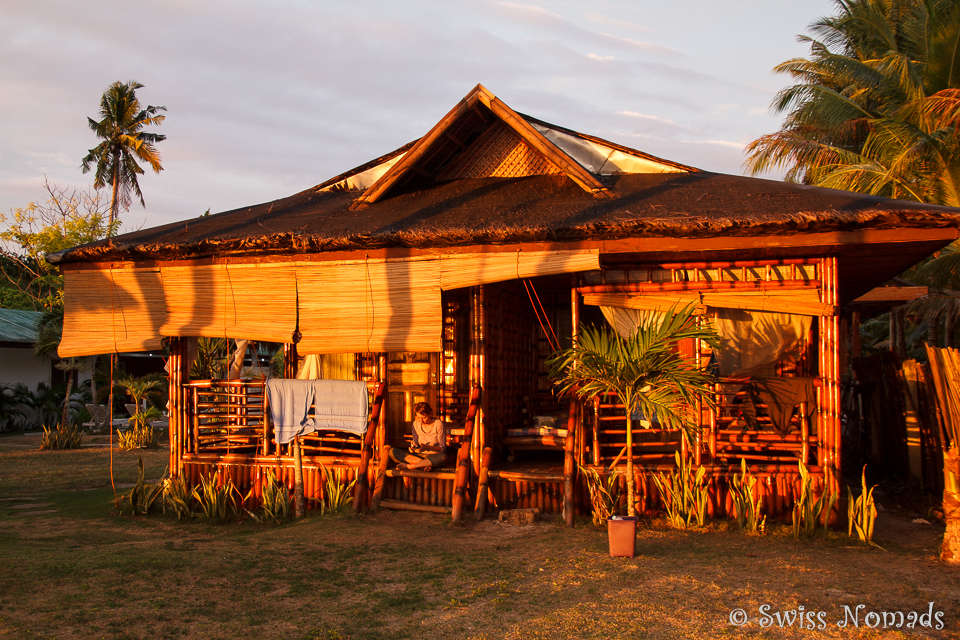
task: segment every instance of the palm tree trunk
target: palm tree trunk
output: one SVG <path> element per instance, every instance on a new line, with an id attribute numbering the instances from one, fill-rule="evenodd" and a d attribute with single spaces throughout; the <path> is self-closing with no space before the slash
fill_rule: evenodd
<path id="1" fill-rule="evenodd" d="M 61 426 L 65 429 L 69 427 L 70 396 L 71 396 L 73 383 L 73 376 L 74 370 L 71 368 L 65 370 L 67 377 L 67 386 L 62 418 Z"/>
<path id="2" fill-rule="evenodd" d="M 98 405 L 97 392 L 95 379 L 97 358 L 100 356 L 90 356 L 89 363 L 89 370 L 91 373 L 90 381 L 91 389 L 91 401 L 94 406 Z"/>
<path id="3" fill-rule="evenodd" d="M 940 335 L 940 313 L 938 312 L 932 315 L 928 320 L 928 330 L 927 343 L 931 346 L 935 348 L 939 347 Z"/>
<path id="4" fill-rule="evenodd" d="M 633 441 L 631 411 L 631 404 L 627 403 L 625 407 L 626 419 L 626 444 L 627 452 L 626 457 L 627 461 L 626 466 L 626 470 L 627 476 L 626 481 L 628 510 L 628 516 L 636 516 L 635 505 L 635 486 L 633 455 Z"/>
<path id="5" fill-rule="evenodd" d="M 954 327 L 955 309 L 949 308 L 945 314 L 944 327 L 944 348 L 952 348 L 954 345 L 953 335 Z"/>
<path id="6" fill-rule="evenodd" d="M 114 157 L 112 181 L 112 190 L 110 212 L 108 227 L 108 236 L 114 235 L 113 230 L 114 221 L 118 216 L 118 210 L 119 170 L 120 154 L 119 149 L 114 151 Z"/>

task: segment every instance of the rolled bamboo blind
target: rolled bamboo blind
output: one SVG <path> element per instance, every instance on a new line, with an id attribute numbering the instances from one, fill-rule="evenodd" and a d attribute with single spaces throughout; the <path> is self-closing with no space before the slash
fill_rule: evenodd
<path id="1" fill-rule="evenodd" d="M 326 264 L 321 263 L 301 264 L 296 272 L 300 304 L 300 328 L 303 337 L 297 348 L 299 354 L 404 351 L 439 352 L 442 329 L 442 318 L 440 298 L 440 263 L 436 260 Z"/>
<path id="2" fill-rule="evenodd" d="M 412 260 L 217 264 L 166 266 L 160 268 L 67 272 L 67 317 L 61 353 L 83 355 L 159 348 L 161 336 L 241 338 L 274 342 L 289 342 L 298 326 L 303 337 L 297 348 L 301 354 L 400 351 L 439 351 L 442 329 L 440 290 L 546 275 L 599 269 L 599 253 L 595 250 L 449 255 Z"/>
<path id="3" fill-rule="evenodd" d="M 164 297 L 167 309 L 167 320 L 161 328 L 162 335 L 169 336 L 231 337 L 274 342 L 289 342 L 296 325 L 296 285 L 294 265 L 281 263 L 245 263 L 162 267 Z"/>
<path id="4" fill-rule="evenodd" d="M 155 268 L 145 269 L 110 269 L 99 271 L 64 272 L 65 302 L 63 335 L 58 351 L 59 357 L 70 357 L 154 350 L 160 348 L 161 335 L 160 328 L 166 317 L 160 271 Z"/>
<path id="5" fill-rule="evenodd" d="M 448 290 L 515 279 L 599 269 L 599 252 L 595 250 L 570 250 L 568 251 L 512 252 L 452 255 L 441 257 L 440 285 L 441 289 Z"/>

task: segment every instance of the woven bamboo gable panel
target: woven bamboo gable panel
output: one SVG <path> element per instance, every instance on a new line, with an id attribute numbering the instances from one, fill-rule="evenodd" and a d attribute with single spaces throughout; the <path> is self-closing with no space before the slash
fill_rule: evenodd
<path id="1" fill-rule="evenodd" d="M 289 342 L 296 326 L 296 309 L 297 291 L 294 264 L 267 263 L 263 264 L 224 264 L 162 267 L 163 291 L 167 309 L 167 320 L 161 328 L 162 335 L 169 336 L 231 337 L 274 342 Z"/>
<path id="2" fill-rule="evenodd" d="M 404 351 L 436 352 L 441 350 L 442 318 L 440 287 L 440 266 L 437 260 L 340 263 L 332 264 L 301 264 L 296 272 L 299 293 L 301 342 L 297 345 L 299 354 Z"/>
<path id="3" fill-rule="evenodd" d="M 471 145 L 468 151 L 459 155 L 456 160 L 440 173 L 436 179 L 443 181 L 462 179 L 496 177 L 522 177 L 526 176 L 558 174 L 563 172 L 524 140 L 516 131 L 501 122 L 485 131 L 478 140 Z"/>
<path id="4" fill-rule="evenodd" d="M 567 251 L 519 252 L 479 254 L 468 254 L 443 257 L 440 273 L 440 287 L 444 290 L 449 290 L 478 285 L 539 276 L 582 271 L 599 268 L 599 253 L 595 250 L 571 250 Z"/>
<path id="5" fill-rule="evenodd" d="M 63 335 L 58 351 L 60 358 L 153 350 L 160 348 L 161 336 L 160 328 L 166 317 L 160 273 L 157 269 L 124 269 L 115 270 L 68 272 L 64 274 L 65 302 Z"/>

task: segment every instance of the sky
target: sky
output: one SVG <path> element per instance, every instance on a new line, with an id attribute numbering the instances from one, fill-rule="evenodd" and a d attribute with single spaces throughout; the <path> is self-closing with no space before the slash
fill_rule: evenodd
<path id="1" fill-rule="evenodd" d="M 136 203 L 123 216 L 124 232 L 274 200 L 299 192 L 422 136 L 479 82 L 518 112 L 708 171 L 743 174 L 744 145 L 779 128 L 781 118 L 769 110 L 772 99 L 790 80 L 771 71 L 780 62 L 809 54 L 808 46 L 796 40 L 815 19 L 835 12 L 832 0 L 572 0 L 503 2 L 492 0 L 164 0 L 151 3 L 121 0 L 3 0 L 0 13 L 0 214 L 44 198 L 44 179 L 61 186 L 88 188 L 94 174 L 81 174 L 80 161 L 98 142 L 86 119 L 98 119 L 99 99 L 111 82 L 134 80 L 145 86 L 137 92 L 142 104 L 166 106 L 166 122 L 152 130 L 168 137 L 158 145 L 164 170 L 139 179 L 147 206 Z"/>

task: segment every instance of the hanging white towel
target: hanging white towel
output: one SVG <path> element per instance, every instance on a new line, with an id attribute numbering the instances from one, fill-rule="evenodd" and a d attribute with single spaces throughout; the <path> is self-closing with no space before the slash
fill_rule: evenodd
<path id="1" fill-rule="evenodd" d="M 269 379 L 266 384 L 271 417 L 277 442 L 284 445 L 298 436 L 320 430 L 338 430 L 363 435 L 367 430 L 369 406 L 366 383 L 360 381 L 326 380 Z M 309 411 L 310 405 L 314 405 L 314 416 L 310 418 Z"/>

